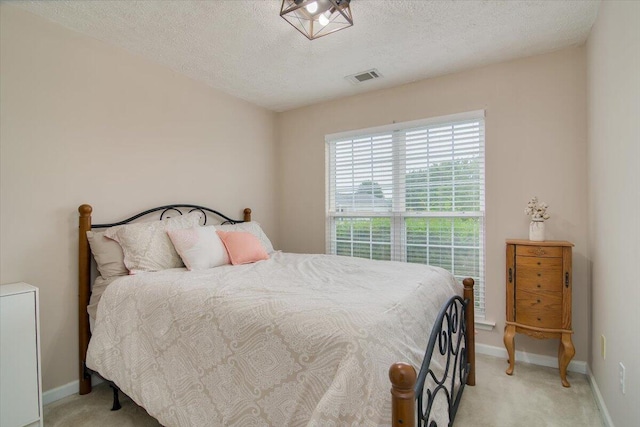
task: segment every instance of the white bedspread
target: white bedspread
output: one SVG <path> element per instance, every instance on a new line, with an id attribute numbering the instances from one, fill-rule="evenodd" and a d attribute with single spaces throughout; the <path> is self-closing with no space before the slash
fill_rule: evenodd
<path id="1" fill-rule="evenodd" d="M 408 362 L 419 368 L 431 328 L 439 309 L 450 296 L 462 293 L 462 288 L 447 270 L 422 265 L 374 261 L 336 256 L 275 253 L 270 260 L 242 266 L 228 266 L 202 271 L 187 272 L 181 269 L 122 277 L 110 285 L 101 298 L 87 357 L 87 366 L 116 383 L 123 391 L 166 426 L 389 426 L 391 411 L 388 371 L 391 364 L 398 361 Z"/>

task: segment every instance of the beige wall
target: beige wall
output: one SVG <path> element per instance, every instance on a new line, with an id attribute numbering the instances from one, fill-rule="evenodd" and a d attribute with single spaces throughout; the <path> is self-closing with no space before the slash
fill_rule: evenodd
<path id="1" fill-rule="evenodd" d="M 77 380 L 77 206 L 85 202 L 94 205 L 94 220 L 100 222 L 113 220 L 149 207 L 172 202 L 192 202 L 214 207 L 239 218 L 244 207 L 250 206 L 269 235 L 277 235 L 275 192 L 275 114 L 218 92 L 167 69 L 4 4 L 0 8 L 1 43 L 0 48 L 0 189 L 0 283 L 24 281 L 40 287 L 41 293 L 43 388 L 47 390 Z"/>
<path id="2" fill-rule="evenodd" d="M 0 8 L 1 45 L 0 50 L 0 209 L 0 282 L 25 281 L 40 287 L 42 302 L 44 390 L 76 380 L 76 250 L 77 205 L 86 202 L 95 206 L 95 221 L 105 221 L 155 205 L 177 201 L 198 202 L 239 216 L 243 207 L 250 206 L 278 247 L 293 252 L 324 252 L 325 134 L 480 109 L 486 109 L 487 291 L 487 319 L 497 323 L 494 331 L 480 333 L 478 341 L 501 347 L 504 322 L 504 238 L 527 236 L 528 221 L 522 209 L 533 194 L 550 204 L 552 218 L 547 224 L 547 238 L 574 241 L 574 328 L 577 360 L 588 360 L 589 322 L 587 242 L 586 49 L 574 48 L 307 107 L 277 115 L 216 91 L 167 69 L 4 4 Z M 555 356 L 557 344 L 517 336 L 517 350 Z M 238 152 L 249 153 L 239 160 Z"/>
<path id="3" fill-rule="evenodd" d="M 486 109 L 486 245 L 487 319 L 497 323 L 492 332 L 480 332 L 478 342 L 502 347 L 502 336 L 505 318 L 505 288 L 504 271 L 506 238 L 524 238 L 528 236 L 528 219 L 524 214 L 524 208 L 529 198 L 536 194 L 550 205 L 551 220 L 547 222 L 547 239 L 574 241 L 574 284 L 573 317 L 576 360 L 587 360 L 588 326 L 587 206 L 586 187 L 586 74 L 584 48 L 573 48 L 553 53 L 500 64 L 293 110 L 278 115 L 279 184 L 281 192 L 280 241 L 283 250 L 297 252 L 325 252 L 325 134 L 482 109 Z M 557 342 L 540 341 L 518 335 L 516 349 L 553 356 L 557 356 Z"/>
<path id="4" fill-rule="evenodd" d="M 589 250 L 592 274 L 592 311 L 591 368 L 614 424 L 619 427 L 637 425 L 640 418 L 640 341 L 637 336 L 640 323 L 640 310 L 636 306 L 640 300 L 640 289 L 637 278 L 640 259 L 640 122 L 640 2 L 607 1 L 602 3 L 597 20 L 587 43 L 588 70 L 589 130 L 588 156 L 589 176 Z M 618 365 L 621 361 L 626 367 L 626 395 L 620 392 L 618 377 Z M 607 340 L 606 360 L 602 358 L 600 351 L 600 335 L 605 335 Z"/>

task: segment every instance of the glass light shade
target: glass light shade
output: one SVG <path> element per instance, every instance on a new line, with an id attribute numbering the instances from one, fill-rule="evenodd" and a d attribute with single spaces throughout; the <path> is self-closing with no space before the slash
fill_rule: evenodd
<path id="1" fill-rule="evenodd" d="M 312 14 L 316 12 L 318 8 L 316 1 L 312 1 L 314 2 L 308 4 L 306 7 L 307 11 Z"/>
<path id="2" fill-rule="evenodd" d="M 324 14 L 320 14 L 318 18 L 318 21 L 320 25 L 325 26 L 330 22 L 330 14 L 328 18 L 328 15 L 327 17 L 325 12 Z"/>
<path id="3" fill-rule="evenodd" d="M 350 0 L 283 0 L 280 15 L 282 17 L 310 40 L 315 39 L 339 30 L 347 28 L 353 25 L 353 20 L 350 8 Z M 316 6 L 311 6 L 314 2 Z"/>

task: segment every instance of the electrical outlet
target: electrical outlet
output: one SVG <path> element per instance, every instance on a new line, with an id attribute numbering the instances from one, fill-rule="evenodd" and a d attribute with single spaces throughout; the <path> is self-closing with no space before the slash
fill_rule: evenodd
<path id="1" fill-rule="evenodd" d="M 619 373 L 620 387 L 622 394 L 626 394 L 625 380 L 626 374 L 626 370 L 624 365 L 620 362 L 619 365 Z"/>
<path id="2" fill-rule="evenodd" d="M 601 355 L 604 361 L 606 358 L 606 337 L 603 335 L 601 335 Z"/>

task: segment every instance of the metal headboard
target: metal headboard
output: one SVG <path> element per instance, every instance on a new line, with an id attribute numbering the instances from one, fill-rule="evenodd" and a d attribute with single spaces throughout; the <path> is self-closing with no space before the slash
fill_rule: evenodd
<path id="1" fill-rule="evenodd" d="M 86 232 L 98 228 L 105 228 L 127 224 L 139 218 L 160 211 L 160 220 L 171 211 L 183 215 L 182 209 L 189 212 L 198 211 L 203 213 L 205 225 L 207 220 L 207 212 L 214 214 L 223 219 L 223 223 L 239 223 L 251 221 L 251 208 L 246 208 L 243 212 L 244 216 L 243 220 L 235 220 L 213 209 L 193 204 L 175 204 L 160 206 L 144 211 L 124 220 L 112 223 L 96 224 L 91 224 L 91 216 L 93 209 L 89 204 L 83 204 L 78 208 L 79 216 L 79 263 L 78 272 L 79 276 L 78 299 L 79 339 L 79 369 L 80 395 L 91 392 L 91 375 L 85 365 L 86 354 L 90 337 L 89 316 L 87 310 L 90 298 L 91 268 L 91 255 Z"/>
<path id="2" fill-rule="evenodd" d="M 157 212 L 162 211 L 159 219 L 162 220 L 166 214 L 173 211 L 180 215 L 184 215 L 181 209 L 189 209 L 187 213 L 198 211 L 202 213 L 204 217 L 204 225 L 207 221 L 207 212 L 212 213 L 225 220 L 221 223 L 225 224 L 228 223 L 233 224 L 245 222 L 250 220 L 251 209 L 248 208 L 244 210 L 245 219 L 241 220 L 235 220 L 223 214 L 216 210 L 197 205 L 189 204 L 173 204 L 153 208 L 137 214 L 124 220 L 118 222 L 106 224 L 92 224 L 90 228 L 107 228 L 115 226 L 124 225 L 132 222 L 144 216 Z M 248 214 L 250 219 L 246 219 Z"/>

